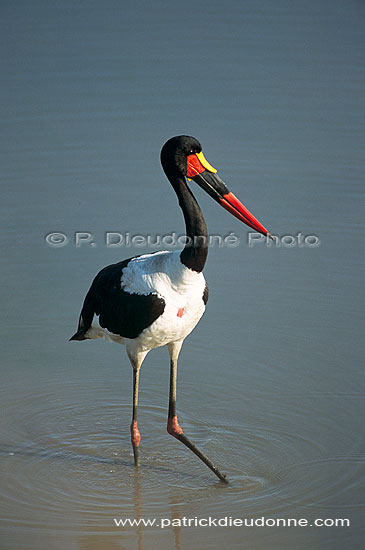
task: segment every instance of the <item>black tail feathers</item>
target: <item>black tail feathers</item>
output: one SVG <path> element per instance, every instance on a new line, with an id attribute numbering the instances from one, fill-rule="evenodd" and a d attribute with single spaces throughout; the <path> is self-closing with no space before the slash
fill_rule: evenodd
<path id="1" fill-rule="evenodd" d="M 77 331 L 70 339 L 70 341 L 74 340 L 79 341 L 88 339 L 86 334 L 90 327 L 94 316 L 94 303 L 92 293 L 90 289 L 85 298 L 82 310 L 79 319 L 78 327 Z"/>
<path id="2" fill-rule="evenodd" d="M 77 340 L 75 341 L 80 341 L 88 339 L 85 335 L 86 331 L 85 329 L 80 329 L 82 330 L 78 330 L 69 340 L 70 341 Z"/>

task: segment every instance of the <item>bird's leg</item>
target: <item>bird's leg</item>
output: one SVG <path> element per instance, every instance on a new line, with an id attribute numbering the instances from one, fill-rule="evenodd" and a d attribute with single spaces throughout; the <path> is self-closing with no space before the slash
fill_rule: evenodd
<path id="1" fill-rule="evenodd" d="M 139 386 L 139 378 L 140 368 L 144 359 L 148 352 L 137 352 L 132 349 L 127 349 L 128 355 L 133 368 L 133 405 L 132 420 L 130 428 L 131 434 L 131 440 L 133 448 L 135 466 L 139 468 L 139 449 L 138 449 L 141 438 L 137 423 L 138 392 Z"/>
<path id="2" fill-rule="evenodd" d="M 140 367 L 133 367 L 133 407 L 132 420 L 130 428 L 131 434 L 131 440 L 133 448 L 135 466 L 139 468 L 139 452 L 138 448 L 141 438 L 137 423 L 137 417 L 138 397 L 139 377 Z"/>
<path id="3" fill-rule="evenodd" d="M 170 380 L 169 403 L 167 429 L 168 433 L 183 443 L 211 469 L 219 479 L 227 483 L 228 481 L 225 474 L 222 474 L 212 461 L 192 442 L 186 437 L 178 422 L 176 408 L 176 394 L 177 372 L 177 360 L 183 342 L 174 342 L 168 345 L 170 356 Z"/>

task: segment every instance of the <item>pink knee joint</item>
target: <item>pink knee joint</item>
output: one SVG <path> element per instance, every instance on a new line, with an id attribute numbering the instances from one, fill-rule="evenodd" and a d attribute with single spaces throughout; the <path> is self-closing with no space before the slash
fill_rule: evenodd
<path id="1" fill-rule="evenodd" d="M 178 422 L 176 414 L 175 416 L 171 417 L 168 418 L 167 429 L 168 433 L 174 436 L 175 437 L 182 434 L 184 432 L 183 431 Z"/>
<path id="2" fill-rule="evenodd" d="M 138 447 L 141 439 L 141 437 L 140 433 L 138 429 L 137 422 L 136 420 L 133 420 L 131 426 L 131 438 L 132 444 L 136 447 Z"/>

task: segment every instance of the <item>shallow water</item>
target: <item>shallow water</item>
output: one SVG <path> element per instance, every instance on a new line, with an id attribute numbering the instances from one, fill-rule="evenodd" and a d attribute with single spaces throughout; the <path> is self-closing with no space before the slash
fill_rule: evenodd
<path id="1" fill-rule="evenodd" d="M 1 300 L 3 306 L 0 450 L 1 480 L 2 549 L 89 549 L 220 548 L 353 548 L 361 548 L 364 485 L 363 282 L 364 257 L 362 250 L 364 175 L 364 6 L 355 2 L 276 2 L 259 2 L 201 3 L 189 8 L 174 2 L 122 6 L 119 2 L 79 4 L 46 2 L 8 4 L 2 7 L 2 85 L 0 89 L 3 129 L 1 140 L 2 189 L 0 238 L 3 250 Z M 167 349 L 151 351 L 142 367 L 140 396 L 141 470 L 135 473 L 129 438 L 132 392 L 132 372 L 123 347 L 98 341 L 81 343 L 67 341 L 75 329 L 83 297 L 95 273 L 106 264 L 155 249 L 147 246 L 106 247 L 105 232 L 147 236 L 183 234 L 185 228 L 174 196 L 159 166 L 159 148 L 168 137 L 181 132 L 197 136 L 203 143 L 205 154 L 229 187 L 278 239 L 278 244 L 248 243 L 248 231 L 194 186 L 212 236 L 235 234 L 237 246 L 211 246 L 205 273 L 211 290 L 206 316 L 185 343 L 179 361 L 178 412 L 184 431 L 229 475 L 229 486 L 222 484 L 189 451 L 165 433 L 169 367 Z M 241 518 L 349 518 L 351 527 L 183 527 L 183 518 Z M 175 526 L 115 527 L 114 518 L 175 519 Z M 299 232 L 320 244 L 286 246 Z M 67 237 L 62 246 L 47 244 L 45 236 L 56 231 Z M 89 232 L 93 241 L 75 245 L 75 232 Z"/>

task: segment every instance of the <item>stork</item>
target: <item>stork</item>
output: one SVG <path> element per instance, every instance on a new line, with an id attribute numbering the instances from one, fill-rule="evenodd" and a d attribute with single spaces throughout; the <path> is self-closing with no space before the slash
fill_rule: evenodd
<path id="1" fill-rule="evenodd" d="M 163 169 L 175 192 L 184 217 L 186 229 L 186 244 L 181 251 L 162 251 L 133 257 L 106 267 L 97 274 L 85 298 L 79 319 L 77 332 L 69 339 L 79 341 L 101 337 L 124 344 L 133 369 L 133 400 L 132 421 L 130 427 L 135 466 L 139 466 L 139 446 L 141 438 L 137 422 L 138 393 L 140 368 L 148 352 L 154 348 L 167 345 L 170 358 L 170 380 L 167 431 L 185 445 L 209 467 L 220 480 L 227 482 L 227 477 L 184 433 L 178 422 L 176 404 L 177 362 L 184 339 L 190 334 L 203 315 L 208 298 L 208 288 L 202 272 L 208 255 L 208 236 L 206 224 L 199 206 L 186 180 L 195 182 L 225 209 L 257 232 L 271 237 L 267 230 L 231 192 L 217 174 L 217 170 L 205 160 L 199 140 L 189 136 L 176 136 L 166 141 L 161 152 L 161 162 Z"/>

